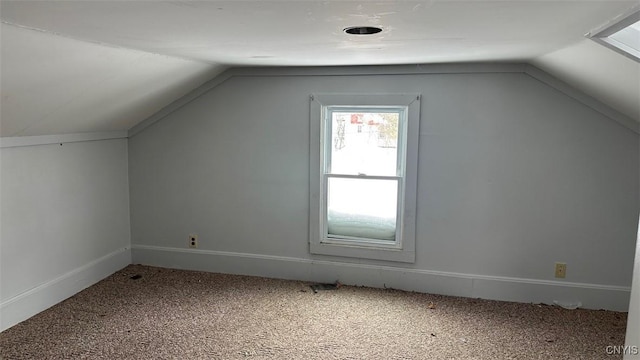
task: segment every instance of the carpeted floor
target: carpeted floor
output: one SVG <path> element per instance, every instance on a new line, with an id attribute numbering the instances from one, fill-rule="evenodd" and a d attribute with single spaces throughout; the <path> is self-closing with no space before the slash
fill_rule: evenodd
<path id="1" fill-rule="evenodd" d="M 311 291 L 310 283 L 166 269 L 132 265 L 65 301 L 0 334 L 0 359 L 349 359 L 620 359 L 606 354 L 606 346 L 623 345 L 627 313 L 606 311 L 568 310 L 553 306 L 492 301 L 414 293 L 400 291 L 343 286 L 336 290 Z"/>

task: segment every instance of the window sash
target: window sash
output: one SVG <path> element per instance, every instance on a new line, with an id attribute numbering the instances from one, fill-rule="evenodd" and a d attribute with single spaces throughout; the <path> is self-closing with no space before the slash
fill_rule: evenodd
<path id="1" fill-rule="evenodd" d="M 322 155 L 322 191 L 321 198 L 322 234 L 321 243 L 340 245 L 382 247 L 394 249 L 402 249 L 402 235 L 404 208 L 405 188 L 404 184 L 406 169 L 408 106 L 329 106 L 323 107 L 321 133 Z M 396 176 L 334 173 L 331 171 L 333 138 L 332 130 L 334 113 L 398 113 L 398 128 L 396 150 Z M 396 202 L 395 237 L 393 241 L 344 235 L 333 235 L 329 233 L 329 206 L 328 202 L 329 194 L 329 178 L 333 178 L 381 180 L 395 180 L 397 185 Z"/>
<path id="2" fill-rule="evenodd" d="M 322 231 L 323 235 L 321 241 L 322 243 L 333 244 L 367 246 L 383 247 L 397 249 L 402 247 L 402 236 L 404 209 L 404 177 L 396 176 L 376 176 L 354 175 L 330 174 L 324 173 L 322 184 L 323 188 L 322 211 L 323 216 L 322 227 Z M 329 195 L 329 189 L 328 187 L 330 178 L 347 179 L 372 180 L 386 180 L 395 181 L 397 186 L 396 197 L 395 232 L 395 236 L 394 241 L 371 238 L 343 235 L 333 235 L 329 233 L 329 203 L 328 199 Z"/>
<path id="3" fill-rule="evenodd" d="M 340 112 L 371 113 L 399 113 L 398 124 L 396 164 L 396 176 L 404 176 L 406 172 L 407 131 L 408 115 L 408 106 L 327 106 L 323 108 L 324 112 L 322 117 L 323 123 L 321 136 L 323 149 L 322 154 L 322 174 L 328 173 L 337 174 L 331 171 L 331 154 L 333 134 L 332 131 L 332 121 L 333 113 Z"/>

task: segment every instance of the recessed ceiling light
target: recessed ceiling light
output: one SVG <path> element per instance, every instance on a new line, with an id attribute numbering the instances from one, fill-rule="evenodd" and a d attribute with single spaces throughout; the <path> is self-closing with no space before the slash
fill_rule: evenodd
<path id="1" fill-rule="evenodd" d="M 343 30 L 345 33 L 353 35 L 370 35 L 378 33 L 382 31 L 382 29 L 378 27 L 362 26 L 354 26 L 352 27 L 348 27 Z"/>

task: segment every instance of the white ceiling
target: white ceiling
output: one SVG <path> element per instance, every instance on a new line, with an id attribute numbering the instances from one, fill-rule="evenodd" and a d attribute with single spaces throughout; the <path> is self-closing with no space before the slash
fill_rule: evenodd
<path id="1" fill-rule="evenodd" d="M 163 107 L 213 76 L 217 74 L 217 67 L 203 63 L 74 40 L 42 32 L 1 24 L 2 55 L 0 64 L 2 104 L 0 129 L 2 136 L 36 135 L 121 130 L 127 129 L 158 111 Z"/>
<path id="2" fill-rule="evenodd" d="M 592 68 L 579 72 L 572 67 L 594 51 L 611 51 L 591 42 L 583 51 L 565 51 L 584 43 L 584 34 L 632 8 L 638 1 L 584 0 L 558 1 L 268 1 L 6 1 L 0 1 L 1 34 L 1 111 L 0 136 L 24 136 L 128 129 L 231 66 L 361 65 L 460 62 L 532 62 L 639 121 L 637 85 L 635 98 L 621 95 L 640 82 L 640 68 L 637 63 L 626 63 L 619 77 L 628 79 L 625 86 L 616 86 L 613 80 L 603 87 L 598 86 L 607 76 L 591 77 Z M 380 34 L 369 36 L 352 36 L 342 33 L 343 28 L 355 25 L 375 25 L 384 28 Z M 603 70 L 615 65 L 607 55 L 596 59 Z"/>

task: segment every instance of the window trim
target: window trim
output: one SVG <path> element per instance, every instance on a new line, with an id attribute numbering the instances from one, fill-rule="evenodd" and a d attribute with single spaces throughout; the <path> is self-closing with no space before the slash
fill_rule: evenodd
<path id="1" fill-rule="evenodd" d="M 309 233 L 310 253 L 316 254 L 415 263 L 416 212 L 420 105 L 421 95 L 417 93 L 389 94 L 373 93 L 371 94 L 312 94 L 310 98 L 310 194 Z M 322 143 L 326 130 L 324 126 L 325 109 L 333 106 L 365 108 L 386 106 L 391 107 L 406 107 L 406 142 L 404 172 L 404 185 L 402 189 L 402 218 L 397 220 L 401 229 L 396 231 L 402 235 L 394 244 L 378 244 L 374 241 L 350 242 L 327 240 L 323 236 L 326 225 L 324 219 L 325 201 L 320 197 L 326 193 L 323 169 L 326 161 Z"/>

